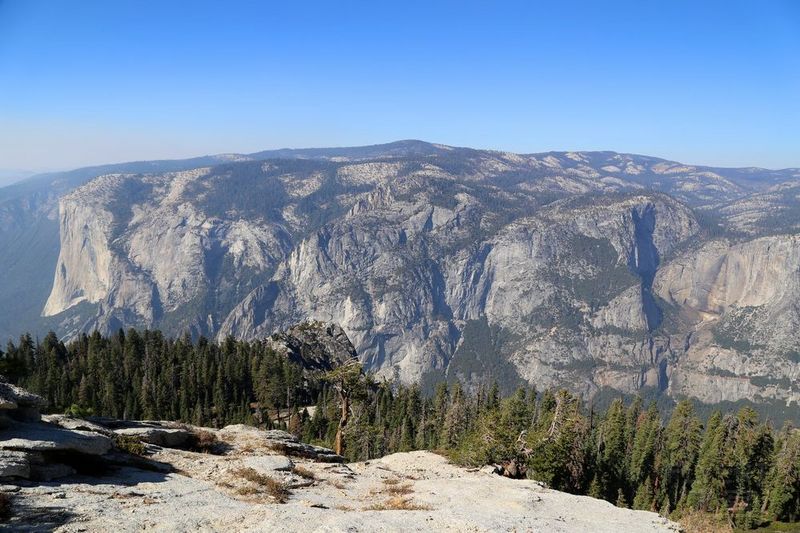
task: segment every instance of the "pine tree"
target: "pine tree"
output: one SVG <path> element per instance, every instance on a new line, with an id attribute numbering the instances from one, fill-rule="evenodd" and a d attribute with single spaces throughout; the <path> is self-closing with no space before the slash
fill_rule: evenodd
<path id="1" fill-rule="evenodd" d="M 696 471 L 696 476 L 687 500 L 688 505 L 698 510 L 715 512 L 727 505 L 725 481 L 727 475 L 724 455 L 726 451 L 725 444 L 727 437 L 727 428 L 723 422 L 721 412 L 715 411 L 708 422 L 704 437 L 700 448 Z"/>
<path id="2" fill-rule="evenodd" d="M 622 508 L 627 508 L 628 506 L 624 493 L 622 489 L 623 488 L 619 488 L 617 493 L 617 497 L 615 505 Z"/>
<path id="3" fill-rule="evenodd" d="M 800 520 L 800 431 L 788 427 L 783 433 L 775 459 L 774 465 L 768 479 L 763 507 L 772 518 L 789 522 Z"/>
<path id="4" fill-rule="evenodd" d="M 633 509 L 652 511 L 654 506 L 654 493 L 651 479 L 648 475 L 643 482 L 638 485 L 633 502 Z"/>
<path id="5" fill-rule="evenodd" d="M 364 395 L 365 391 L 365 384 L 363 370 L 361 364 L 356 361 L 351 361 L 327 373 L 325 379 L 331 383 L 338 394 L 340 405 L 340 416 L 334 444 L 334 448 L 337 454 L 344 455 L 344 431 L 350 419 L 352 404 L 354 400 Z M 361 432 L 364 428 L 360 425 L 355 428 L 359 433 L 359 442 L 364 438 Z"/>
<path id="6" fill-rule="evenodd" d="M 742 516 L 737 525 L 761 521 L 755 504 L 763 489 L 763 482 L 772 463 L 772 458 L 774 443 L 771 430 L 765 425 L 760 424 L 757 413 L 751 407 L 744 407 L 737 413 L 735 437 L 732 449 L 733 455 L 732 460 L 733 480 L 735 484 L 737 501 L 744 502 L 747 516 Z"/>
<path id="7" fill-rule="evenodd" d="M 461 384 L 457 382 L 453 385 L 449 405 L 445 413 L 441 434 L 439 438 L 439 445 L 448 449 L 452 449 L 457 447 L 461 439 L 466 433 L 468 422 L 468 407 Z"/>
<path id="8" fill-rule="evenodd" d="M 600 494 L 609 501 L 614 501 L 620 492 L 624 493 L 626 489 L 626 452 L 627 448 L 626 433 L 626 416 L 623 401 L 616 399 L 611 405 L 607 411 L 603 421 L 598 429 L 598 433 L 596 445 L 597 449 L 597 472 Z"/>
<path id="9" fill-rule="evenodd" d="M 655 403 L 651 403 L 646 412 L 639 415 L 633 443 L 631 447 L 628 470 L 630 486 L 637 487 L 642 484 L 646 478 L 656 478 L 655 464 L 657 455 L 661 447 L 662 433 L 661 418 Z"/>
<path id="10" fill-rule="evenodd" d="M 687 493 L 693 479 L 694 469 L 700 444 L 701 434 L 701 424 L 695 415 L 693 404 L 687 400 L 682 400 L 676 407 L 665 430 L 662 464 L 663 473 L 664 493 L 668 500 L 670 510 L 679 507 Z"/>

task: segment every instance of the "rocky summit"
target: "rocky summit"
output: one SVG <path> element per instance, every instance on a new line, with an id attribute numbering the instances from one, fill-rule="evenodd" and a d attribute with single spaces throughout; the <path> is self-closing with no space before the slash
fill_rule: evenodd
<path id="1" fill-rule="evenodd" d="M 800 247 L 800 170 L 728 169 L 693 166 L 651 157 L 605 152 L 504 153 L 406 141 L 373 147 L 269 152 L 177 163 L 110 167 L 37 182 L 29 190 L 0 193 L 0 238 L 8 240 L 35 233 L 34 243 L 11 271 L 24 275 L 46 268 L 53 285 L 42 289 L 35 318 L 4 293 L 4 312 L 16 312 L 15 330 L 52 328 L 65 337 L 96 329 L 107 332 L 131 326 L 214 337 L 266 338 L 301 321 L 321 321 L 342 327 L 328 336 L 333 344 L 345 333 L 368 369 L 409 382 L 457 378 L 470 385 L 498 378 L 506 390 L 525 381 L 540 388 L 565 385 L 589 397 L 606 388 L 631 393 L 645 388 L 709 402 L 748 400 L 786 405 L 799 400 Z M 57 229 L 61 248 L 57 258 L 33 253 Z M 271 340 L 299 358 L 291 338 Z M 37 186 L 60 192 L 43 197 Z"/>
<path id="2" fill-rule="evenodd" d="M 396 453 L 377 460 L 346 465 L 329 449 L 300 442 L 295 436 L 280 430 L 266 431 L 243 425 L 230 425 L 219 430 L 161 421 L 125 421 L 102 418 L 84 419 L 50 414 L 37 422 L 15 422 L 12 427 L 0 428 L 0 499 L 4 507 L 3 531 L 37 532 L 174 531 L 517 531 L 558 532 L 581 531 L 611 532 L 624 531 L 659 532 L 679 531 L 679 526 L 655 513 L 620 508 L 601 500 L 551 490 L 536 481 L 508 479 L 493 473 L 493 469 L 464 469 L 431 452 Z"/>

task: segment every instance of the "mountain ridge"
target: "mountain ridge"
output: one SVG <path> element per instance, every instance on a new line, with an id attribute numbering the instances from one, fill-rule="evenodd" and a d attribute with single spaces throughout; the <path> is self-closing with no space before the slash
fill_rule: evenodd
<path id="1" fill-rule="evenodd" d="M 795 257 L 797 172 L 715 169 L 613 152 L 551 152 L 528 155 L 402 141 L 366 147 L 257 152 L 293 157 L 236 161 L 167 172 L 119 173 L 96 178 L 60 197 L 61 250 L 41 320 L 61 334 L 135 326 L 214 336 L 262 337 L 301 320 L 340 322 L 369 368 L 409 381 L 446 374 L 478 382 L 498 364 L 509 377 L 548 387 L 567 383 L 589 396 L 606 386 L 628 393 L 647 387 L 713 401 L 758 400 L 797 401 L 798 392 L 779 385 L 797 374 L 797 366 L 782 355 L 797 340 L 791 330 L 798 319 L 784 298 L 760 299 L 758 313 L 741 314 L 748 294 L 729 292 L 716 265 L 729 264 L 749 269 L 741 254 L 765 253 L 774 246 L 786 250 L 774 276 L 794 295 L 794 271 L 788 258 Z M 676 269 L 678 264 L 691 264 L 696 276 L 714 289 L 702 301 L 720 300 L 714 317 L 703 306 L 675 296 L 675 286 L 686 283 Z M 755 332 L 771 332 L 774 343 L 722 341 L 736 319 Z M 717 385 L 704 390 L 697 382 L 708 377 Z"/>

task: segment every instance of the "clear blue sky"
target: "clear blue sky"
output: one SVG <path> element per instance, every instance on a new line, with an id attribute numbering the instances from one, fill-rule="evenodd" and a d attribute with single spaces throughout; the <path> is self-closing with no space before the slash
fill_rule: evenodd
<path id="1" fill-rule="evenodd" d="M 657 155 L 692 163 L 777 167 L 800 166 L 800 1 L 762 1 L 490 2 L 223 2 L 0 0 L 0 169 L 65 168 L 97 163 L 291 147 L 373 144 L 412 137 L 447 144 L 526 152 L 605 149 Z"/>

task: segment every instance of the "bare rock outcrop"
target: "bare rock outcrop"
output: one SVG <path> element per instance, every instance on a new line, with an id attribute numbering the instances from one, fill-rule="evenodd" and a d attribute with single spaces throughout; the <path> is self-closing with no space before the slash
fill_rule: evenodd
<path id="1" fill-rule="evenodd" d="M 68 452 L 89 455 L 102 455 L 112 449 L 112 442 L 109 437 L 89 431 L 69 430 L 44 424 L 24 423 L 17 423 L 13 427 L 2 430 L 2 440 L 0 440 L 0 449 L 21 450 L 37 452 Z"/>
<path id="2" fill-rule="evenodd" d="M 314 371 L 318 370 L 327 371 L 342 363 L 358 357 L 356 350 L 342 327 L 334 323 L 311 321 L 292 326 L 286 330 L 275 333 L 265 340 L 266 344 L 306 370 Z"/>
<path id="3" fill-rule="evenodd" d="M 285 468 L 286 457 L 269 455 L 268 450 L 237 447 L 232 439 L 232 450 L 224 457 L 163 448 L 155 456 L 175 467 L 176 473 L 160 473 L 124 468 L 96 483 L 92 478 L 78 476 L 44 485 L 22 485 L 11 495 L 18 510 L 9 523 L 11 530 L 36 527 L 63 532 L 136 531 L 150 529 L 182 532 L 195 531 L 309 531 L 387 532 L 392 531 L 468 531 L 597 532 L 678 532 L 680 526 L 654 513 L 618 508 L 605 501 L 549 490 L 532 480 L 513 480 L 485 472 L 464 470 L 429 452 L 400 453 L 364 463 L 334 465 L 298 459 L 304 478 Z M 259 482 L 267 477 L 289 489 L 282 505 Z"/>
<path id="4" fill-rule="evenodd" d="M 29 422 L 34 422 L 40 419 L 40 410 L 46 406 L 46 401 L 42 397 L 27 391 L 10 383 L 2 376 L 0 376 L 0 428 L 11 426 L 12 421 Z"/>
<path id="5" fill-rule="evenodd" d="M 603 501 L 551 491 L 535 481 L 515 481 L 483 471 L 467 471 L 430 452 L 397 453 L 378 460 L 348 465 L 330 449 L 307 444 L 283 430 L 264 431 L 247 425 L 231 425 L 219 430 L 160 421 L 122 421 L 98 417 L 90 421 L 52 414 L 40 422 L 19 422 L 0 430 L 0 488 L 11 510 L 2 529 L 12 531 L 139 531 L 143 529 L 178 531 L 410 531 L 455 530 L 489 531 L 526 529 L 533 531 L 678 531 L 677 525 L 653 513 L 621 509 Z M 3 397 L 32 403 L 41 402 L 21 389 L 8 386 Z M 118 449 L 114 436 L 144 443 L 132 454 L 133 448 Z M 189 435 L 205 434 L 206 446 L 202 450 L 192 450 Z"/>
<path id="6" fill-rule="evenodd" d="M 236 424 L 227 426 L 218 431 L 218 435 L 225 440 L 240 443 L 245 442 L 258 448 L 274 450 L 288 456 L 297 457 L 328 463 L 342 463 L 345 459 L 327 448 L 301 442 L 296 436 L 281 430 L 269 430 L 265 431 L 254 427 L 242 424 Z"/>

